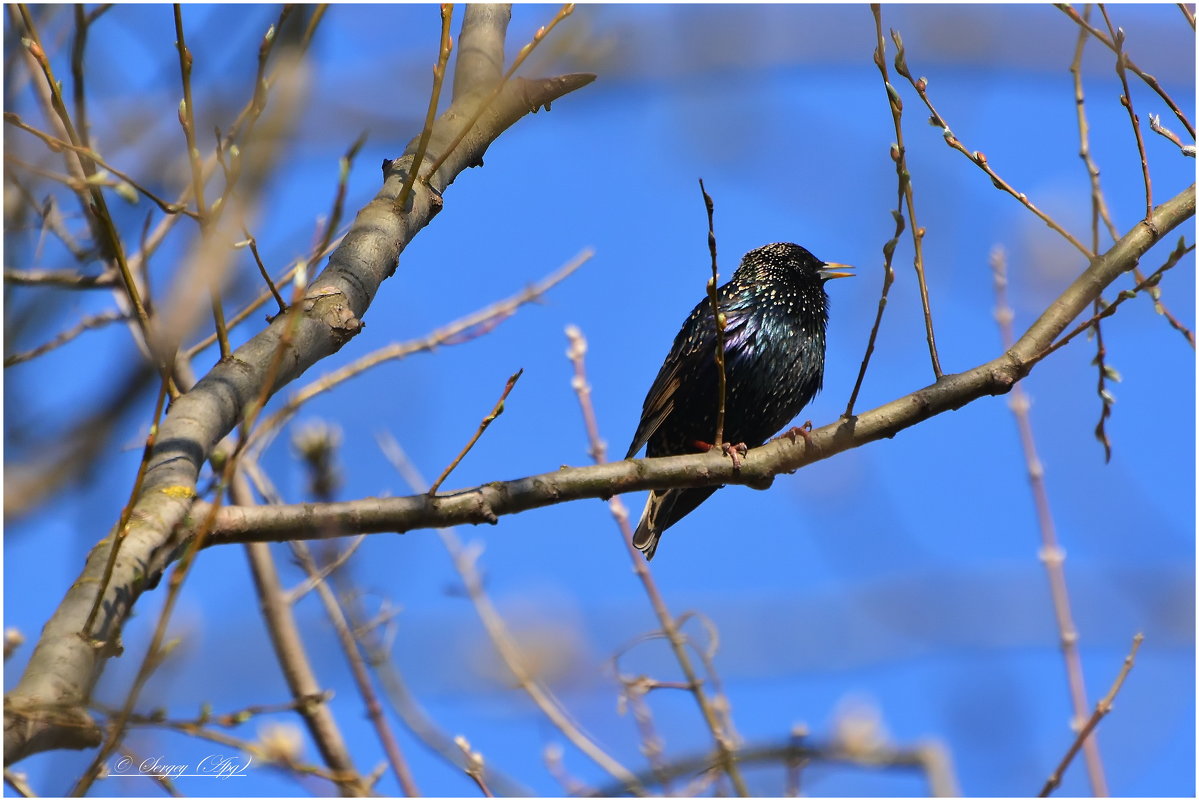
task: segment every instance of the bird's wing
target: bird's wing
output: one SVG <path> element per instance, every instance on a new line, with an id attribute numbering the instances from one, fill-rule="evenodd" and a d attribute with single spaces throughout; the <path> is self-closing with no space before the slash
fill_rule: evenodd
<path id="1" fill-rule="evenodd" d="M 687 338 L 686 332 L 693 327 L 692 320 L 701 316 L 711 321 L 710 301 L 704 300 L 694 309 L 674 342 L 667 358 L 650 388 L 644 403 L 640 422 L 625 458 L 630 458 L 642 448 L 674 410 L 676 396 L 686 375 L 690 382 L 710 371 L 715 374 L 715 327 L 709 323 L 699 328 L 696 335 Z M 737 307 L 729 307 L 721 304 L 726 317 L 725 338 L 726 354 L 731 355 L 745 347 L 754 335 L 750 314 L 738 314 Z"/>

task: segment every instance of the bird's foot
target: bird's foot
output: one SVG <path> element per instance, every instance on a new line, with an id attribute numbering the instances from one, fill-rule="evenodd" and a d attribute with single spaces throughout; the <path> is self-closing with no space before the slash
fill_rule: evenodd
<path id="1" fill-rule="evenodd" d="M 740 469 L 742 462 L 742 457 L 747 453 L 748 449 L 747 445 L 743 442 L 735 444 L 726 442 L 721 445 L 723 451 L 731 460 L 735 471 Z"/>
<path id="2" fill-rule="evenodd" d="M 798 437 L 802 436 L 808 446 L 812 445 L 811 440 L 810 432 L 813 426 L 812 422 L 809 420 L 800 426 L 796 426 L 785 432 L 783 436 L 788 436 L 793 444 Z"/>
<path id="3" fill-rule="evenodd" d="M 723 452 L 732 459 L 734 470 L 739 470 L 742 463 L 741 457 L 747 453 L 749 447 L 743 442 L 734 444 L 725 441 L 720 447 Z M 693 445 L 701 452 L 711 451 L 716 446 L 710 443 L 700 440 L 694 440 Z"/>

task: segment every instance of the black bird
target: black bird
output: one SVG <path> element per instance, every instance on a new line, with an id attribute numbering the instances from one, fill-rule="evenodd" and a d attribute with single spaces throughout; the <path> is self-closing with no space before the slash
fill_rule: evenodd
<path id="1" fill-rule="evenodd" d="M 726 394 L 723 441 L 757 448 L 792 420 L 822 387 L 828 302 L 824 281 L 853 274 L 833 270 L 847 265 L 822 262 L 804 248 L 792 243 L 772 243 L 747 252 L 729 282 L 717 289 L 718 304 L 727 321 L 724 334 Z M 715 436 L 718 401 L 718 375 L 715 359 L 717 336 L 710 298 L 698 303 L 683 324 L 644 402 L 640 422 L 625 458 L 630 458 L 645 445 L 647 457 L 705 452 Z M 661 534 L 703 502 L 716 487 L 652 491 L 633 538 L 633 544 L 652 560 Z"/>

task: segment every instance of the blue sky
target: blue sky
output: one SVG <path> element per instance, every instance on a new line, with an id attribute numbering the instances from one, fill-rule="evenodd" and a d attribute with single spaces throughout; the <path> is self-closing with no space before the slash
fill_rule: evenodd
<path id="1" fill-rule="evenodd" d="M 521 289 L 592 246 L 597 254 L 577 274 L 483 338 L 383 366 L 308 404 L 297 420 L 334 423 L 342 432 L 340 499 L 410 492 L 375 444 L 378 432 L 391 432 L 426 476 L 437 475 L 467 440 L 513 371 L 526 370 L 500 417 L 448 480 L 447 490 L 588 463 L 587 444 L 570 381 L 564 326 L 583 329 L 596 414 L 611 454 L 621 454 L 634 430 L 644 394 L 709 273 L 700 175 L 714 197 L 722 277 L 746 250 L 771 241 L 797 241 L 823 259 L 855 264 L 859 278 L 833 283 L 825 389 L 800 417 L 824 425 L 845 409 L 875 312 L 895 199 L 892 121 L 875 65 L 873 20 L 866 6 L 580 6 L 532 58 L 524 74 L 594 69 L 597 82 L 517 124 L 445 193 L 445 210 L 409 246 L 365 318 L 365 331 L 299 381 L 299 386 L 386 343 L 413 338 Z M 716 662 L 744 743 L 781 743 L 796 723 L 825 740 L 850 702 L 875 708 L 896 746 L 936 737 L 947 747 L 966 795 L 1034 794 L 1070 743 L 1069 704 L 1026 471 L 1007 398 L 989 398 L 777 480 L 768 492 L 726 487 L 665 535 L 652 571 L 673 612 L 701 611 L 721 632 Z M 1146 635 L 1136 666 L 1098 737 L 1114 795 L 1194 795 L 1194 351 L 1139 297 L 1104 324 L 1108 360 L 1123 376 L 1108 429 L 1114 448 L 1109 465 L 1092 433 L 1100 412 L 1091 344 L 1083 337 L 1043 362 L 1024 383 L 1067 572 L 1091 702 L 1107 690 L 1136 631 Z M 909 63 L 960 140 L 1084 241 L 1089 237 L 1089 182 L 1079 157 L 1069 65 L 1078 29 L 1050 6 L 884 6 L 884 23 L 903 32 Z M 458 535 L 481 544 L 488 593 L 521 636 L 549 652 L 547 681 L 567 708 L 613 755 L 636 771 L 644 767 L 631 717 L 618 715 L 611 654 L 656 625 L 603 503 L 587 501 L 538 510 Z M 380 160 L 398 156 L 424 114 L 439 21 L 435 6 L 333 6 L 317 35 L 302 121 L 253 227 L 267 264 L 277 269 L 308 248 L 317 217 L 328 212 L 341 155 L 363 129 L 370 134 L 351 172 L 347 208 L 359 207 L 377 190 Z M 502 671 L 436 535 L 423 531 L 370 537 L 349 569 L 372 603 L 399 607 L 393 657 L 431 718 L 537 793 L 560 794 L 541 757 L 545 744 L 563 740 Z M 988 254 L 1005 247 L 1018 332 L 1085 266 L 1079 254 L 945 144 L 909 85 L 901 83 L 906 139 L 942 363 L 947 373 L 965 370 L 1000 354 Z M 260 619 L 243 552 L 211 549 L 197 562 L 172 623 L 183 645 L 147 686 L 143 707 L 165 704 L 172 718 L 288 700 Z M 33 639 L 128 496 L 153 398 L 142 397 L 94 475 L 5 529 L 5 622 Z M 94 125 L 119 167 L 183 149 L 174 114 L 179 90 L 169 6 L 118 7 L 100 20 L 90 43 Z M 60 428 L 137 355 L 124 328 L 107 327 L 29 364 L 6 369 L 6 444 L 25 426 Z M 222 125 L 247 97 L 259 40 L 276 8 L 186 6 L 201 118 Z M 1128 230 L 1145 208 L 1140 167 L 1111 52 L 1091 41 L 1083 63 L 1093 150 L 1117 227 Z M 864 411 L 932 382 L 907 237 L 896 250 L 897 278 L 858 407 Z M 1193 116 L 1193 35 L 1176 6 L 1111 6 L 1132 55 Z M 318 672 L 362 770 L 383 758 L 321 609 L 311 596 L 297 607 Z M 926 785 L 912 773 L 814 766 L 803 785 L 811 795 L 922 795 Z M 669 755 L 681 758 L 709 746 L 692 701 L 665 690 L 650 697 Z M 108 703 L 123 699 L 162 599 L 148 593 L 125 632 L 126 656 L 110 663 L 97 692 Z M 473 785 L 401 730 L 400 743 L 425 794 L 473 795 Z M 313 789 L 265 768 L 239 780 L 179 782 L 188 795 L 292 795 Z M 1155 200 L 1165 201 L 1194 181 L 1194 163 L 1146 129 Z M 65 793 L 87 755 L 51 752 L 22 763 L 39 792 Z M 305 474 L 282 436 L 262 461 L 288 502 L 305 499 Z M 214 748 L 177 735 L 137 732 L 130 741 L 142 753 L 192 763 Z M 1194 261 L 1190 255 L 1161 282 L 1169 310 L 1194 327 Z M 638 645 L 626 666 L 671 681 L 678 670 L 661 642 Z M 509 32 L 509 56 L 554 14 L 554 6 L 517 6 Z M 1186 134 L 1147 86 L 1130 76 L 1136 110 Z M 568 746 L 564 765 L 579 779 L 602 787 L 606 775 Z M 109 308 L 110 296 L 69 295 L 62 306 L 75 317 Z M 180 235 L 154 259 L 162 287 L 188 242 Z M 110 779 L 95 794 L 152 794 L 144 779 Z M 755 793 L 782 793 L 781 768 L 750 773 Z M 258 291 L 248 253 L 231 300 Z M 182 174 L 161 166 L 154 186 L 174 195 Z M 134 242 L 147 208 L 118 210 Z M 40 121 L 25 88 L 5 106 Z M 1089 792 L 1078 762 L 1059 793 Z M 6 353 L 39 344 L 57 328 L 6 343 Z M 28 644 L 5 665 L 9 686 L 28 660 Z M 1163 263 L 1176 235 L 1141 262 L 1146 273 Z M 289 585 L 301 579 L 282 546 L 275 553 Z M 194 362 L 200 374 L 217 358 L 210 348 Z M 58 14 L 46 29 L 66 33 L 69 14 Z M 9 254 L 28 254 L 27 240 L 9 240 Z M 379 790 L 399 792 L 390 773 Z"/>

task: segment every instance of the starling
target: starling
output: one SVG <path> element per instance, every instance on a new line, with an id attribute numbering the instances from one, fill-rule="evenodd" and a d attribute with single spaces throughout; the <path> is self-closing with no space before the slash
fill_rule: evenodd
<path id="1" fill-rule="evenodd" d="M 723 441 L 753 448 L 761 445 L 797 415 L 822 387 L 828 302 L 824 281 L 852 274 L 833 270 L 846 266 L 822 262 L 804 248 L 790 243 L 772 243 L 747 252 L 729 282 L 717 289 L 718 305 L 726 320 L 724 336 L 726 391 Z M 687 317 L 644 401 L 641 419 L 625 458 L 630 458 L 645 445 L 647 457 L 705 452 L 715 437 L 718 402 L 718 375 L 715 359 L 717 335 L 710 299 L 704 298 Z M 652 491 L 633 538 L 633 544 L 652 560 L 661 533 L 684 517 L 715 491 L 716 487 Z"/>

